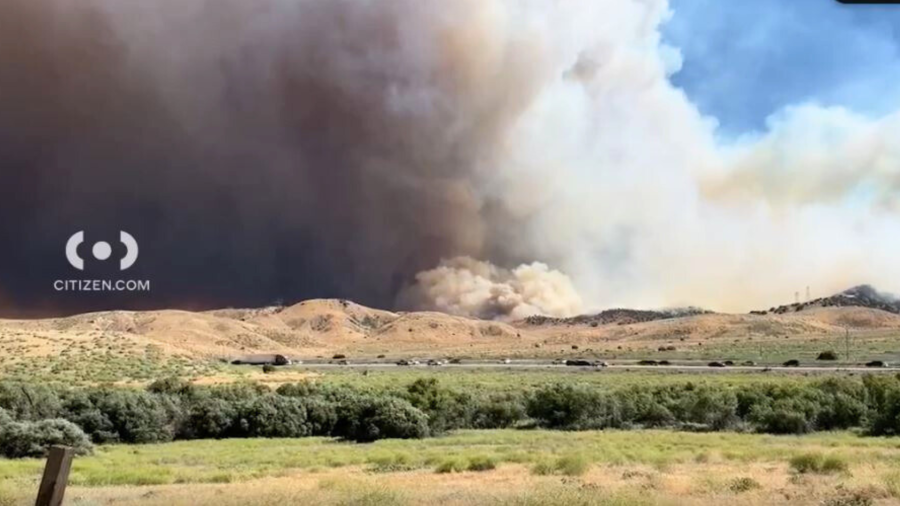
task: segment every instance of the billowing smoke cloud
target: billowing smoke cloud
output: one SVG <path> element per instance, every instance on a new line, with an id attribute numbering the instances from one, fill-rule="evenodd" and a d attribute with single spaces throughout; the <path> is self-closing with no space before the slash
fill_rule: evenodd
<path id="1" fill-rule="evenodd" d="M 489 263 L 465 257 L 442 261 L 437 268 L 416 274 L 416 284 L 400 294 L 400 303 L 465 316 L 475 316 L 486 319 L 506 318 L 519 319 L 538 314 L 561 316 L 576 314 L 583 310 L 583 302 L 568 277 L 537 262 L 510 270 L 499 268 Z"/>
<path id="2" fill-rule="evenodd" d="M 776 113 L 767 133 L 726 144 L 716 140 L 716 120 L 703 117 L 668 77 L 682 65 L 679 51 L 662 43 L 659 30 L 669 13 L 665 0 L 526 1 L 316 0 L 121 1 L 7 0 L 0 5 L 0 294 L 7 308 L 63 312 L 110 307 L 251 305 L 335 295 L 374 305 L 438 309 L 503 319 L 535 311 L 563 315 L 604 305 L 702 305 L 716 309 L 745 309 L 780 302 L 807 284 L 822 292 L 864 282 L 898 291 L 897 150 L 889 143 L 899 132 L 896 118 L 869 119 L 851 112 L 808 105 Z M 60 294 L 52 291 L 52 280 L 74 277 L 61 252 L 67 236 L 84 229 L 89 241 L 112 238 L 122 228 L 141 243 L 141 259 L 129 276 L 153 280 L 153 294 Z M 93 277 L 105 267 L 89 261 Z"/>

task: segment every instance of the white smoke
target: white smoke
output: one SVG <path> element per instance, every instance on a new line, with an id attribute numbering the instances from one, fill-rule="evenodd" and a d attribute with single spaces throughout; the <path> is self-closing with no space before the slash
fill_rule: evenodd
<path id="1" fill-rule="evenodd" d="M 773 113 L 766 132 L 727 143 L 717 139 L 716 119 L 704 117 L 668 77 L 682 65 L 678 50 L 661 44 L 660 27 L 669 14 L 666 0 L 613 0 L 586 2 L 495 2 L 497 26 L 485 26 L 484 39 L 498 42 L 501 37 L 528 38 L 535 65 L 544 71 L 535 78 L 533 99 L 506 132 L 504 156 L 485 184 L 517 221 L 514 233 L 504 228 L 496 234 L 508 241 L 506 252 L 526 261 L 538 258 L 568 274 L 589 307 L 700 305 L 719 310 L 748 310 L 792 299 L 793 293 L 811 284 L 822 295 L 864 282 L 896 291 L 900 282 L 900 265 L 895 260 L 900 234 L 898 189 L 900 184 L 900 112 L 883 118 L 868 118 L 843 109 L 804 104 Z M 440 290 L 425 289 L 426 304 L 481 315 L 483 306 L 472 301 L 481 293 L 485 306 L 494 307 L 495 294 L 490 290 L 467 290 L 464 305 Z M 438 278 L 481 279 L 477 273 L 442 267 L 422 274 L 418 282 L 432 288 L 455 284 Z M 570 312 L 575 306 L 556 304 Z"/>
<path id="2" fill-rule="evenodd" d="M 400 296 L 423 309 L 436 310 L 456 315 L 471 316 L 488 319 L 518 319 L 537 314 L 556 316 L 571 316 L 583 310 L 582 302 L 568 277 L 537 262 L 508 270 L 497 267 L 489 263 L 465 257 L 442 261 L 437 268 L 417 274 L 415 286 Z"/>

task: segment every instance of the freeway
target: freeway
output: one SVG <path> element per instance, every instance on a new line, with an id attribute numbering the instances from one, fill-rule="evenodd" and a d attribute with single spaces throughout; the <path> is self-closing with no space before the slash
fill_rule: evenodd
<path id="1" fill-rule="evenodd" d="M 708 362 L 691 361 L 674 362 L 669 365 L 642 365 L 635 362 L 610 362 L 605 366 L 572 366 L 545 360 L 511 360 L 507 362 L 495 360 L 469 360 L 454 364 L 428 365 L 424 362 L 413 365 L 399 365 L 393 362 L 382 361 L 350 360 L 336 360 L 330 361 L 316 360 L 292 365 L 291 367 L 315 369 L 349 368 L 354 369 L 436 369 L 451 370 L 455 369 L 468 370 L 476 369 L 503 370 L 523 370 L 592 371 L 636 371 L 722 373 L 732 372 L 783 373 L 860 373 L 895 372 L 900 371 L 899 367 L 867 367 L 861 364 L 846 364 L 830 366 L 818 365 L 803 365 L 792 367 L 787 367 L 780 365 L 738 365 L 721 367 L 710 366 Z"/>

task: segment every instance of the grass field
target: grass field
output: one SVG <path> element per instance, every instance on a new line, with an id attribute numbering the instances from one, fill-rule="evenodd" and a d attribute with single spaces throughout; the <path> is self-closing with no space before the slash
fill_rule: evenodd
<path id="1" fill-rule="evenodd" d="M 626 370 L 616 369 L 605 370 L 581 368 L 558 368 L 522 369 L 512 368 L 495 370 L 475 369 L 407 368 L 338 369 L 305 369 L 315 375 L 308 378 L 312 381 L 330 384 L 346 384 L 359 387 L 384 388 L 402 388 L 420 378 L 437 378 L 442 385 L 464 391 L 516 391 L 535 388 L 549 384 L 574 382 L 604 388 L 623 387 L 635 385 L 660 385 L 692 382 L 698 385 L 707 384 L 741 385 L 764 383 L 802 383 L 821 379 L 824 375 L 812 374 L 788 374 L 755 372 L 734 372 L 694 373 L 667 369 L 663 367 L 649 371 L 645 369 Z M 292 381 L 294 368 L 279 369 L 261 378 L 266 382 L 277 383 Z M 848 375 L 854 373 L 828 373 L 829 377 Z"/>
<path id="2" fill-rule="evenodd" d="M 216 360 L 199 360 L 183 357 L 164 355 L 151 345 L 144 348 L 136 348 L 123 340 L 113 340 L 100 348 L 67 348 L 62 354 L 45 356 L 37 358 L 24 355 L 25 350 L 13 344 L 6 343 L 0 349 L 0 374 L 8 378 L 31 379 L 68 384 L 88 384 L 130 382 L 138 383 L 151 381 L 161 376 L 204 377 L 219 374 L 227 366 Z"/>
<path id="3" fill-rule="evenodd" d="M 441 438 L 425 440 L 387 440 L 364 445 L 317 438 L 296 439 L 200 441 L 141 446 L 101 446 L 94 455 L 77 458 L 70 478 L 69 504 L 280 504 L 287 500 L 302 504 L 602 504 L 782 504 L 821 504 L 829 499 L 852 498 L 890 503 L 900 496 L 900 441 L 880 438 L 863 438 L 850 433 L 832 433 L 797 437 L 744 434 L 703 434 L 654 431 L 561 432 L 504 430 L 500 431 L 465 431 Z M 25 504 L 32 500 L 43 462 L 36 460 L 0 461 L 0 504 Z M 825 469 L 808 469 L 801 464 L 819 454 L 839 464 Z"/>
<path id="4" fill-rule="evenodd" d="M 900 503 L 900 439 L 864 437 L 848 432 L 788 436 L 730 433 L 697 433 L 648 430 L 591 432 L 564 432 L 537 430 L 458 431 L 443 437 L 417 440 L 384 440 L 369 444 L 356 444 L 321 438 L 206 440 L 135 446 L 123 445 L 98 446 L 93 455 L 77 458 L 70 478 L 67 505 L 267 505 L 271 504 L 350 505 L 577 505 L 784 505 L 857 506 Z M 160 377 L 177 376 L 206 385 L 251 380 L 274 387 L 303 380 L 379 390 L 403 389 L 419 378 L 437 378 L 441 385 L 463 392 L 521 392 L 556 383 L 578 383 L 601 389 L 686 383 L 735 386 L 806 383 L 821 379 L 823 374 L 721 371 L 705 373 L 670 370 L 606 370 L 571 368 L 520 369 L 396 368 L 318 368 L 304 365 L 285 367 L 265 375 L 260 367 L 228 365 L 216 360 L 197 360 L 163 355 L 153 348 L 130 348 L 122 342 L 110 342 L 103 353 L 73 348 L 69 353 L 44 360 L 27 360 L 9 352 L 0 357 L 0 371 L 5 377 L 68 385 L 144 385 Z M 793 357 L 814 365 L 817 352 L 832 348 L 842 353 L 838 336 L 793 342 L 721 341 L 672 352 L 616 351 L 617 358 L 749 360 L 774 364 Z M 0 506 L 32 504 L 43 464 L 41 460 L 0 460 Z M 853 344 L 853 357 L 893 357 L 891 336 L 873 334 Z M 610 357 L 570 347 L 559 350 L 559 357 Z M 830 372 L 823 376 L 852 375 Z"/>
<path id="5" fill-rule="evenodd" d="M 269 374 L 263 374 L 261 366 L 235 366 L 212 360 L 195 361 L 169 357 L 160 357 L 151 353 L 145 356 L 124 358 L 98 356 L 64 357 L 45 360 L 16 360 L 10 357 L 0 358 L 0 374 L 3 378 L 63 385 L 85 385 L 112 384 L 140 386 L 162 377 L 180 377 L 206 384 L 227 383 L 237 381 L 250 380 L 275 385 L 307 379 L 338 384 L 364 385 L 378 388 L 410 383 L 420 377 L 436 377 L 448 385 L 462 388 L 511 389 L 526 386 L 539 386 L 548 382 L 571 381 L 600 385 L 656 384 L 688 381 L 739 384 L 750 382 L 793 381 L 801 382 L 818 375 L 814 373 L 796 374 L 727 371 L 695 372 L 668 370 L 664 367 L 651 371 L 636 369 L 628 371 L 619 369 L 599 371 L 594 369 L 549 367 L 541 369 L 503 368 L 480 369 L 440 368 L 320 368 L 301 365 L 279 368 Z M 839 363 L 817 363 L 810 361 L 812 365 L 839 365 Z"/>

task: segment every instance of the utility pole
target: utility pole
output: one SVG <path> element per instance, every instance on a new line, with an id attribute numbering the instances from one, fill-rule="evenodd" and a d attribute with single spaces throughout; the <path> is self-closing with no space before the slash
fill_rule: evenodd
<path id="1" fill-rule="evenodd" d="M 800 300 L 799 296 L 799 292 L 795 292 L 795 304 L 799 304 Z"/>
<path id="2" fill-rule="evenodd" d="M 850 361 L 850 337 L 849 328 L 845 327 L 845 353 L 846 359 L 849 363 Z"/>

